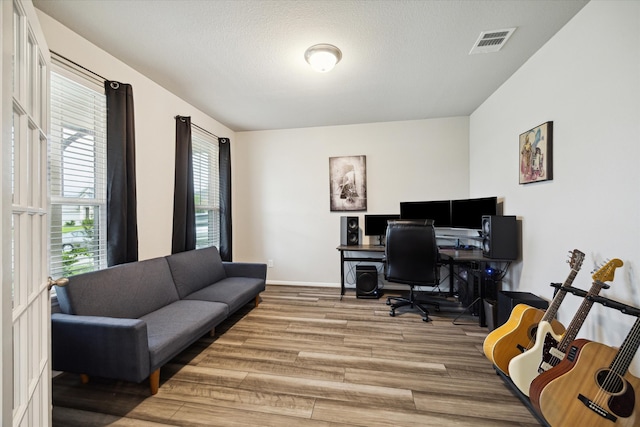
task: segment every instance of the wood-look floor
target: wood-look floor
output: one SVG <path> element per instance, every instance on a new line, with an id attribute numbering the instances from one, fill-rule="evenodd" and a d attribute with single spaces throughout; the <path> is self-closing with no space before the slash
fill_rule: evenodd
<path id="1" fill-rule="evenodd" d="M 477 318 L 465 315 L 454 325 L 451 321 L 458 313 L 446 310 L 431 313 L 432 322 L 426 324 L 416 312 L 401 313 L 391 318 L 384 299 L 357 299 L 352 290 L 340 301 L 338 288 L 268 286 L 257 309 L 252 304 L 218 327 L 216 338 L 204 337 L 161 369 L 160 391 L 151 397 L 146 381 L 141 384 L 95 379 L 84 385 L 76 374 L 63 374 L 53 379 L 53 426 L 282 426 L 454 426 L 493 427 L 510 426 L 531 427 L 540 425 L 529 411 L 504 383 L 482 352 L 482 344 L 488 329 L 478 327 Z"/>

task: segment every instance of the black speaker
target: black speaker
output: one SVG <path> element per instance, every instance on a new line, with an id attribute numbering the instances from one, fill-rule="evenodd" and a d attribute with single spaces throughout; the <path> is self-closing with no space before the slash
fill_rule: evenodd
<path id="1" fill-rule="evenodd" d="M 515 216 L 482 216 L 483 251 L 484 257 L 509 260 L 515 260 L 518 256 L 518 239 L 517 222 Z"/>
<path id="2" fill-rule="evenodd" d="M 496 327 L 503 325 L 509 318 L 514 307 L 520 303 L 544 310 L 548 309 L 548 301 L 545 300 L 531 293 L 527 292 L 499 291 L 497 297 L 497 320 Z"/>
<path id="3" fill-rule="evenodd" d="M 355 216 L 342 216 L 340 228 L 341 232 L 341 238 L 340 245 L 359 245 L 359 217 Z"/>
<path id="4" fill-rule="evenodd" d="M 381 290 L 378 287 L 378 272 L 376 267 L 372 265 L 356 266 L 356 298 L 380 298 L 382 294 Z"/>

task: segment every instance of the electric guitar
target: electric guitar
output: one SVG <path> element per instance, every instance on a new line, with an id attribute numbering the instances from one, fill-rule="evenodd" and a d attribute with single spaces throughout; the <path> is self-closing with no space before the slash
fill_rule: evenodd
<path id="1" fill-rule="evenodd" d="M 547 319 L 543 319 L 538 325 L 535 343 L 531 348 L 523 353 L 512 358 L 508 365 L 509 375 L 512 381 L 522 393 L 528 396 L 531 383 L 540 373 L 558 364 L 563 357 L 567 347 L 576 337 L 593 304 L 586 296 L 578 311 L 564 334 L 556 334 Z M 609 281 L 613 280 L 615 269 L 623 264 L 618 258 L 610 261 L 593 274 L 594 283 L 587 295 L 597 295 L 603 287 L 609 287 L 601 281 Z"/>
<path id="2" fill-rule="evenodd" d="M 547 421 L 551 427 L 571 426 L 606 427 L 636 427 L 640 425 L 640 417 L 637 410 L 640 406 L 640 379 L 628 373 L 629 366 L 640 345 L 640 318 L 638 318 L 619 350 L 602 344 L 581 339 L 572 342 L 566 358 L 554 368 L 541 374 L 531 384 L 531 401 L 534 407 Z"/>
<path id="3" fill-rule="evenodd" d="M 559 334 L 564 333 L 565 329 L 563 325 L 555 319 L 558 309 L 566 294 L 564 287 L 570 286 L 581 267 L 585 254 L 574 248 L 569 261 L 571 270 L 565 282 L 556 294 L 550 306 L 546 311 L 523 304 L 519 304 L 514 307 L 507 322 L 487 335 L 483 344 L 483 349 L 486 356 L 494 365 L 504 373 L 508 375 L 508 366 L 512 358 L 520 354 L 533 346 L 538 325 L 541 320 L 547 320 L 552 326 L 554 331 Z"/>

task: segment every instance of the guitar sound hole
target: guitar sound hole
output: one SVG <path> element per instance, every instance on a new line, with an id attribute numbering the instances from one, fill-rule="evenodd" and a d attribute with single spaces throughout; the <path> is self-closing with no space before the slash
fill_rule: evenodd
<path id="1" fill-rule="evenodd" d="M 603 389 L 610 394 L 618 394 L 623 391 L 624 387 L 624 382 L 622 378 L 617 374 L 609 370 L 600 370 L 597 374 L 596 379 L 599 386 Z"/>
<path id="2" fill-rule="evenodd" d="M 535 340 L 535 339 L 537 335 L 537 325 L 533 326 L 535 327 L 530 328 L 529 334 L 529 338 Z"/>

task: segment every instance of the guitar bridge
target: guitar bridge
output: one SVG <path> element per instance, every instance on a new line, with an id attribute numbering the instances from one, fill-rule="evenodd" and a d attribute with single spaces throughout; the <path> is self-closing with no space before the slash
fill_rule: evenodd
<path id="1" fill-rule="evenodd" d="M 542 362 L 539 366 L 538 371 L 540 374 L 545 372 L 552 368 L 554 366 L 546 362 Z"/>
<path id="2" fill-rule="evenodd" d="M 583 395 L 579 393 L 578 399 L 588 408 L 594 412 L 602 417 L 615 423 L 617 421 L 617 417 L 615 416 L 599 405 L 598 405 L 591 400 L 587 398 Z"/>

